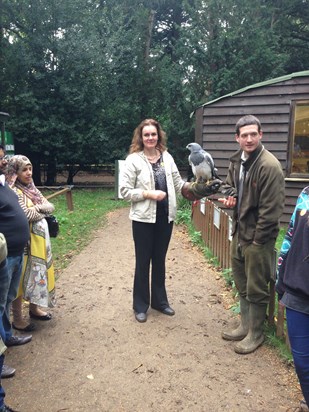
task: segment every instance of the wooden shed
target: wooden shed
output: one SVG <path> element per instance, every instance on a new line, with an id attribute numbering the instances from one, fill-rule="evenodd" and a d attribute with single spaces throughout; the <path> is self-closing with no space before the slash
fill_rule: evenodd
<path id="1" fill-rule="evenodd" d="M 220 176 L 224 179 L 227 174 L 230 156 L 240 147 L 235 140 L 235 125 L 238 119 L 247 114 L 252 114 L 258 117 L 262 123 L 263 137 L 262 144 L 279 159 L 285 174 L 286 196 L 284 214 L 282 218 L 282 224 L 288 223 L 296 202 L 297 197 L 302 189 L 309 184 L 309 71 L 302 71 L 249 86 L 204 104 L 194 111 L 196 121 L 195 134 L 195 141 L 212 154 Z"/>

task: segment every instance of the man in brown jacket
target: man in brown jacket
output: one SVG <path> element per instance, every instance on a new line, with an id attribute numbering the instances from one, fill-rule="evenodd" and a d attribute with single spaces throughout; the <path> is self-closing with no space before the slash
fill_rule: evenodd
<path id="1" fill-rule="evenodd" d="M 239 119 L 236 125 L 236 140 L 241 147 L 231 158 L 226 184 L 222 191 L 227 197 L 219 199 L 226 207 L 234 208 L 231 252 L 232 268 L 235 284 L 239 293 L 241 320 L 240 324 L 236 329 L 226 330 L 221 334 L 224 339 L 235 341 L 239 341 L 235 346 L 235 352 L 243 354 L 250 353 L 257 349 L 264 341 L 263 327 L 269 298 L 269 283 L 275 264 L 275 255 L 274 251 L 275 243 L 279 230 L 279 220 L 283 211 L 285 195 L 284 188 L 284 177 L 280 163 L 261 143 L 262 133 L 260 120 L 250 114 Z"/>

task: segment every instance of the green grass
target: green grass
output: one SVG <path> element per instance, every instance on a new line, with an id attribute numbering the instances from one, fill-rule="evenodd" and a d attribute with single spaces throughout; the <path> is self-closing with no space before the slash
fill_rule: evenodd
<path id="1" fill-rule="evenodd" d="M 281 227 L 277 238 L 276 241 L 276 248 L 279 252 L 280 251 L 283 240 L 287 230 L 287 227 Z"/>
<path id="2" fill-rule="evenodd" d="M 54 214 L 58 219 L 60 227 L 60 231 L 57 238 L 52 238 L 52 250 L 56 275 L 63 269 L 68 266 L 72 257 L 81 251 L 91 240 L 91 235 L 93 231 L 103 225 L 106 219 L 107 214 L 113 210 L 123 207 L 128 206 L 128 203 L 122 200 L 115 200 L 114 191 L 109 189 L 97 189 L 93 190 L 89 189 L 72 189 L 74 212 L 68 211 L 65 195 L 60 195 L 50 200 L 55 206 L 55 210 Z M 44 195 L 48 196 L 52 192 L 43 191 Z"/>
<path id="3" fill-rule="evenodd" d="M 266 325 L 265 331 L 266 339 L 266 343 L 270 346 L 275 348 L 279 354 L 282 359 L 288 364 L 293 364 L 293 358 L 290 349 L 287 345 L 284 339 L 276 336 L 276 330 L 274 326 L 272 326 Z"/>

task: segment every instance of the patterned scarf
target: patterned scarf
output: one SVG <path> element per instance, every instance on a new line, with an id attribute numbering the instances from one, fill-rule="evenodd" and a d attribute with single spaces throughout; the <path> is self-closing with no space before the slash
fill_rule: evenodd
<path id="1" fill-rule="evenodd" d="M 6 179 L 8 184 L 11 188 L 18 188 L 31 200 L 33 204 L 41 204 L 42 202 L 37 189 L 34 184 L 33 181 L 27 185 L 25 185 L 18 180 L 18 174 L 22 171 L 25 166 L 32 165 L 30 161 L 26 156 L 20 155 L 14 155 L 9 159 L 7 171 L 6 175 Z"/>

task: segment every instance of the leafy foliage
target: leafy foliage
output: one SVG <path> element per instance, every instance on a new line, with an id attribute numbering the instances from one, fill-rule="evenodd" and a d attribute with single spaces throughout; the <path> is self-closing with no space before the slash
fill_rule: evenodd
<path id="1" fill-rule="evenodd" d="M 58 166 L 109 163 L 126 156 L 134 129 L 144 117 L 158 118 L 167 133 L 169 147 L 179 167 L 187 164 L 186 144 L 194 139 L 193 120 L 189 115 L 199 104 L 251 84 L 295 71 L 307 69 L 309 61 L 308 42 L 308 0 L 124 0 L 120 1 L 90 0 L 2 0 L 0 19 L 0 93 L 1 109 L 11 115 L 7 128 L 13 132 L 17 152 L 27 154 L 35 165 L 48 164 L 50 184 Z"/>

